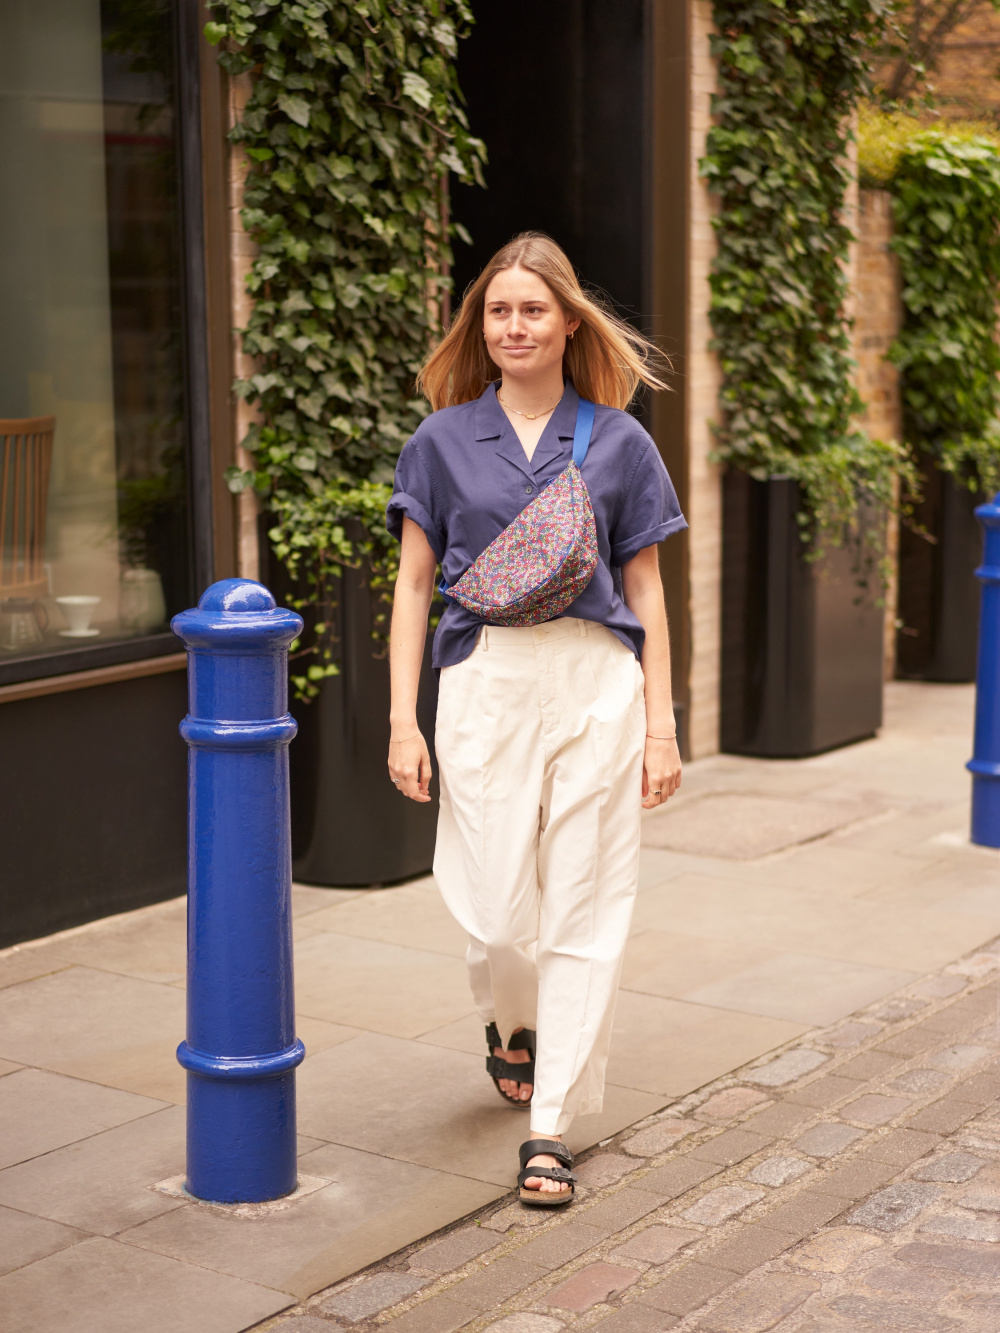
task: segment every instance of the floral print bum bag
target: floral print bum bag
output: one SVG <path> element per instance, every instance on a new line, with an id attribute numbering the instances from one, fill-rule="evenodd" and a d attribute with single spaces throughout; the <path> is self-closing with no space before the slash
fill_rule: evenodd
<path id="1" fill-rule="evenodd" d="M 572 462 L 483 551 L 452 588 L 442 580 L 439 590 L 490 624 L 525 628 L 557 617 L 586 589 L 598 564 L 598 547 L 595 519 L 587 487 L 580 470 L 589 448 L 595 414 L 595 404 L 581 397 L 575 425 Z"/>

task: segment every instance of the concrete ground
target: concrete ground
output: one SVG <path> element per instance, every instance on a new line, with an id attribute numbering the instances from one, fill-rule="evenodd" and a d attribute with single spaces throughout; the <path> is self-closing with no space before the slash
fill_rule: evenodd
<path id="1" fill-rule="evenodd" d="M 172 1055 L 183 1032 L 184 903 L 164 904 L 0 953 L 0 1312 L 4 1333 L 147 1332 L 237 1333 L 506 1195 L 527 1118 L 503 1106 L 484 1073 L 482 1028 L 471 1009 L 462 960 L 464 941 L 427 880 L 378 892 L 295 889 L 297 1008 L 308 1057 L 299 1074 L 300 1195 L 264 1208 L 220 1209 L 189 1202 L 168 1183 L 183 1172 L 183 1076 Z M 888 689 L 886 727 L 877 739 L 807 761 L 773 762 L 721 756 L 688 767 L 681 796 L 645 821 L 641 892 L 619 1005 L 604 1113 L 577 1121 L 568 1141 L 579 1152 L 761 1057 L 920 981 L 1000 933 L 1000 860 L 967 842 L 972 688 L 897 683 Z"/>

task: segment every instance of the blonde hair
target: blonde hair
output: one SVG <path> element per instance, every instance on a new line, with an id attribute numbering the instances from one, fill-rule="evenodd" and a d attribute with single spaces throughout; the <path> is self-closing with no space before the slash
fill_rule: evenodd
<path id="1" fill-rule="evenodd" d="M 581 320 L 574 336 L 566 342 L 563 370 L 582 398 L 621 409 L 627 408 L 641 382 L 655 389 L 669 388 L 663 376 L 670 362 L 653 343 L 583 290 L 566 254 L 551 238 L 540 232 L 522 232 L 495 254 L 465 294 L 460 309 L 442 340 L 426 359 L 417 377 L 417 386 L 435 410 L 477 399 L 500 372 L 489 356 L 482 333 L 485 296 L 489 284 L 498 273 L 517 267 L 533 272 L 546 283 L 565 314 Z"/>

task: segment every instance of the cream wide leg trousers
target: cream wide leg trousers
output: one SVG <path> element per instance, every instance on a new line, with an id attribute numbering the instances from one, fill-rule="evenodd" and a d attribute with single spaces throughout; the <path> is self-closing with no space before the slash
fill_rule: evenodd
<path id="1" fill-rule="evenodd" d="M 469 934 L 467 958 L 474 1001 L 485 1024 L 495 1019 L 505 1046 L 514 1028 L 524 1026 L 537 1031 L 536 1070 L 530 1122 L 533 1134 L 564 1133 L 575 1115 L 600 1111 L 622 960 L 637 887 L 645 716 L 642 670 L 633 653 L 605 627 L 572 617 L 526 628 L 484 627 L 469 659 L 441 670 L 436 739 L 441 795 L 434 872 L 448 908 Z"/>

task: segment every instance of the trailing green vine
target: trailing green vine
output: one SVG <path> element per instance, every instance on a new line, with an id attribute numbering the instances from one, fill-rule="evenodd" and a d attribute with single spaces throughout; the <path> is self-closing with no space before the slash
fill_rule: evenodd
<path id="1" fill-rule="evenodd" d="M 892 244 L 901 261 L 904 325 L 888 356 L 900 368 L 905 438 L 976 492 L 1000 490 L 1000 344 L 997 331 L 997 305 L 1000 294 L 1000 147 L 982 135 L 962 136 L 933 129 L 914 136 L 901 152 L 891 184 L 896 232 Z"/>
<path id="2" fill-rule="evenodd" d="M 324 677 L 337 672 L 331 613 L 342 568 L 366 565 L 384 617 L 396 549 L 383 524 L 397 454 L 428 408 L 411 388 L 417 369 L 441 323 L 441 304 L 450 288 L 451 237 L 461 230 L 448 222 L 446 182 L 450 171 L 466 182 L 480 181 L 485 149 L 469 132 L 454 68 L 457 43 L 473 19 L 467 0 L 216 0 L 205 35 L 222 46 L 221 62 L 232 74 L 252 73 L 254 90 L 231 137 L 243 145 L 252 165 L 245 192 L 243 224 L 259 247 L 247 281 L 255 306 L 242 340 L 259 370 L 235 389 L 258 407 L 260 422 L 242 443 L 254 458 L 254 469 L 228 473 L 231 490 L 255 486 L 274 521 L 269 533 L 276 556 L 309 588 L 299 602 L 315 609 L 310 638 L 296 652 L 307 668 L 292 678 L 299 697 L 313 697 Z"/>
<path id="3" fill-rule="evenodd" d="M 712 104 L 716 118 L 700 168 L 721 205 L 714 220 L 718 251 L 711 276 L 711 318 L 723 379 L 716 456 L 762 480 L 779 474 L 797 479 L 803 494 L 803 534 L 837 542 L 846 529 L 859 533 L 861 514 L 879 514 L 895 503 L 897 477 L 914 478 L 905 448 L 898 442 L 871 440 L 853 423 L 862 406 L 852 383 L 848 325 L 844 312 L 847 289 L 846 261 L 851 234 L 842 215 L 850 176 L 849 153 L 851 114 L 867 86 L 868 53 L 882 30 L 888 6 L 884 0 L 714 0 L 719 91 Z"/>

